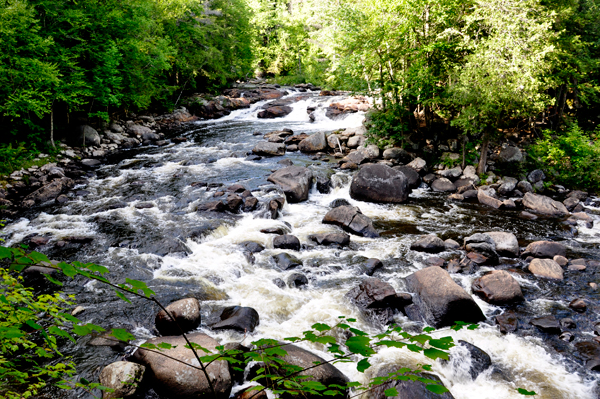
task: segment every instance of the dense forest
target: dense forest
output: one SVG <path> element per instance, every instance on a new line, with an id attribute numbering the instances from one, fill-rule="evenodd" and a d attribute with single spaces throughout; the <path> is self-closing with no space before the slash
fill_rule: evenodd
<path id="1" fill-rule="evenodd" d="M 183 96 L 196 92 L 215 93 L 232 81 L 259 76 L 284 84 L 310 82 L 325 88 L 365 93 L 377 99 L 378 111 L 371 115 L 369 128 L 382 146 L 390 143 L 411 144 L 411 135 L 445 131 L 464 142 L 480 143 L 484 149 L 492 141 L 516 131 L 527 131 L 542 140 L 544 129 L 572 137 L 566 141 L 581 143 L 593 139 L 600 116 L 600 3 L 596 0 L 517 1 L 507 0 L 454 1 L 402 0 L 287 0 L 237 0 L 229 1 L 161 0 L 98 1 L 6 0 L 0 2 L 0 113 L 4 154 L 18 142 L 35 151 L 48 150 L 48 141 L 53 135 L 68 136 L 80 123 L 102 123 L 127 112 L 162 111 L 174 108 Z M 554 152 L 551 163 L 560 159 Z M 541 149 L 546 157 L 553 151 Z"/>

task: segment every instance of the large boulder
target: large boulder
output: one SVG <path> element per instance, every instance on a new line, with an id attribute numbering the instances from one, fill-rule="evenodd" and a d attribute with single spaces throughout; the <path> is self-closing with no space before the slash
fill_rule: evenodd
<path id="1" fill-rule="evenodd" d="M 406 280 L 408 290 L 415 293 L 413 300 L 414 304 L 406 307 L 405 310 L 410 319 L 419 321 L 423 320 L 437 328 L 451 326 L 457 321 L 461 321 L 469 323 L 477 323 L 485 320 L 485 316 L 473 299 L 464 289 L 454 282 L 448 273 L 438 266 L 431 266 L 409 275 Z"/>
<path id="2" fill-rule="evenodd" d="M 431 185 L 432 190 L 436 192 L 452 192 L 456 191 L 456 186 L 448 179 L 444 177 L 437 179 L 432 182 Z"/>
<path id="3" fill-rule="evenodd" d="M 318 132 L 311 135 L 307 138 L 301 141 L 298 145 L 299 151 L 307 153 L 316 152 L 325 150 L 327 147 L 327 141 L 326 136 L 324 132 Z"/>
<path id="4" fill-rule="evenodd" d="M 495 245 L 497 253 L 502 256 L 511 257 L 518 257 L 520 249 L 517 238 L 513 233 L 505 232 L 487 232 L 483 234 L 485 234 L 491 238 Z"/>
<path id="5" fill-rule="evenodd" d="M 351 184 L 350 190 L 350 194 L 353 199 L 363 201 L 383 203 L 401 203 L 407 201 L 409 192 L 408 180 L 404 174 L 385 165 L 381 164 L 369 164 L 362 167 L 354 177 Z"/>
<path id="6" fill-rule="evenodd" d="M 518 147 L 509 146 L 504 149 L 499 153 L 498 158 L 498 163 L 513 163 L 522 162 L 524 159 L 524 155 Z"/>
<path id="7" fill-rule="evenodd" d="M 303 264 L 301 260 L 287 253 L 284 252 L 273 256 L 273 259 L 278 267 L 282 269 L 282 270 L 286 270 L 302 266 Z"/>
<path id="8" fill-rule="evenodd" d="M 85 146 L 99 146 L 101 143 L 101 139 L 98 132 L 95 129 L 88 125 L 81 125 L 80 128 L 80 135 L 79 144 L 83 144 Z"/>
<path id="9" fill-rule="evenodd" d="M 501 270 L 494 270 L 473 281 L 472 286 L 472 291 L 487 302 L 496 305 L 500 305 L 507 304 L 523 300 L 524 298 L 519 284 L 507 271 Z"/>
<path id="10" fill-rule="evenodd" d="M 300 241 L 295 235 L 285 234 L 274 237 L 273 242 L 273 247 L 281 249 L 288 249 L 298 251 L 300 250 Z"/>
<path id="11" fill-rule="evenodd" d="M 263 141 L 256 144 L 252 151 L 254 154 L 262 156 L 281 156 L 285 154 L 286 148 L 285 144 L 281 143 L 275 143 Z"/>
<path id="12" fill-rule="evenodd" d="M 563 280 L 563 270 L 559 264 L 551 259 L 538 259 L 536 258 L 531 261 L 528 268 L 531 273 L 538 277 L 547 279 L 558 280 Z"/>
<path id="13" fill-rule="evenodd" d="M 222 312 L 220 316 L 221 321 L 218 322 L 210 326 L 213 330 L 223 330 L 225 329 L 238 331 L 244 333 L 249 332 L 253 332 L 256 327 L 259 323 L 259 315 L 257 311 L 250 307 L 232 306 L 230 307 L 226 307 Z"/>
<path id="14" fill-rule="evenodd" d="M 395 147 L 384 150 L 383 154 L 383 158 L 387 160 L 396 160 L 404 164 L 408 163 L 412 160 L 412 156 L 408 152 L 402 148 Z"/>
<path id="15" fill-rule="evenodd" d="M 427 384 L 420 381 L 408 378 L 405 380 L 397 379 L 393 379 L 383 384 L 375 385 L 372 389 L 365 391 L 365 399 L 455 399 L 449 391 L 442 394 L 435 393 L 427 389 Z M 387 365 L 378 370 L 376 377 L 386 377 L 391 373 L 399 371 L 405 365 Z M 438 385 L 443 385 L 439 377 L 435 375 L 427 373 L 420 373 L 419 376 L 429 380 L 436 381 Z M 386 390 L 394 387 L 399 394 L 394 396 L 387 396 L 385 393 Z"/>
<path id="16" fill-rule="evenodd" d="M 562 203 L 545 196 L 531 193 L 526 193 L 523 198 L 523 206 L 529 209 L 534 212 L 548 216 L 553 217 L 563 217 L 568 215 L 569 213 L 566 207 Z"/>
<path id="17" fill-rule="evenodd" d="M 308 199 L 310 189 L 313 182 L 313 173 L 307 168 L 299 166 L 290 166 L 279 170 L 270 175 L 267 180 L 281 187 L 285 194 L 289 203 L 296 203 L 304 201 Z"/>
<path id="18" fill-rule="evenodd" d="M 163 349 L 159 352 L 139 348 L 133 355 L 133 360 L 145 366 L 153 373 L 152 388 L 159 394 L 169 398 L 186 399 L 196 399 L 200 397 L 213 397 L 205 374 L 199 367 L 196 358 L 190 349 L 186 348 L 187 343 L 183 337 L 178 336 L 151 338 L 147 343 L 157 345 L 161 343 L 166 343 L 172 345 L 172 349 Z M 217 398 L 224 399 L 228 398 L 232 387 L 232 381 L 227 360 L 218 360 L 211 363 L 206 370 L 209 376 Z M 214 339 L 203 333 L 194 333 L 187 336 L 189 341 L 209 350 L 214 353 L 219 343 Z M 199 356 L 205 356 L 204 352 L 200 351 Z"/>
<path id="19" fill-rule="evenodd" d="M 438 253 L 443 251 L 446 249 L 445 242 L 435 235 L 425 235 L 420 238 L 416 241 L 411 244 L 410 249 L 412 250 L 431 253 Z"/>
<path id="20" fill-rule="evenodd" d="M 392 168 L 398 171 L 399 171 L 405 175 L 408 180 L 408 185 L 410 189 L 414 189 L 419 187 L 421 183 L 421 178 L 419 174 L 412 168 L 405 165 L 398 165 L 400 166 L 395 166 Z"/>
<path id="21" fill-rule="evenodd" d="M 155 324 L 158 331 L 164 336 L 171 335 L 177 335 L 181 334 L 180 327 L 185 333 L 192 330 L 199 326 L 201 319 L 199 301 L 195 298 L 186 298 L 174 302 L 168 305 L 166 309 L 172 317 L 170 317 L 163 309 L 156 315 Z"/>
<path id="22" fill-rule="evenodd" d="M 373 226 L 371 219 L 364 215 L 362 213 L 359 208 L 348 205 L 339 206 L 331 210 L 324 216 L 323 223 L 328 224 L 333 224 L 341 227 L 345 230 L 349 232 L 357 235 L 371 238 L 375 237 L 379 237 L 379 235 Z"/>
<path id="23" fill-rule="evenodd" d="M 414 169 L 419 173 L 420 173 L 425 170 L 425 169 L 427 165 L 426 161 L 421 158 L 417 157 L 419 158 L 416 158 L 406 165 Z"/>
<path id="24" fill-rule="evenodd" d="M 411 303 L 413 298 L 408 294 L 402 294 L 398 295 L 392 286 L 388 283 L 376 278 L 367 278 L 356 287 L 347 293 L 346 297 L 362 311 L 369 318 L 384 325 L 389 324 L 393 321 L 393 316 L 394 312 Z"/>
<path id="25" fill-rule="evenodd" d="M 353 164 L 360 165 L 367 162 L 372 160 L 371 155 L 367 148 L 361 148 L 352 151 L 342 159 L 342 163 L 348 163 Z"/>
<path id="26" fill-rule="evenodd" d="M 492 363 L 491 358 L 487 353 L 480 348 L 468 342 L 461 340 L 458 341 L 459 346 L 465 349 L 469 353 L 470 361 L 469 373 L 472 379 L 474 380 L 482 373 L 486 370 L 492 367 Z"/>
<path id="27" fill-rule="evenodd" d="M 333 233 L 328 233 L 309 235 L 309 239 L 315 242 L 320 245 L 336 245 L 340 247 L 348 246 L 350 243 L 350 235 L 340 232 L 335 232 Z"/>
<path id="28" fill-rule="evenodd" d="M 503 205 L 502 201 L 499 200 L 488 195 L 485 190 L 479 189 L 477 191 L 477 198 L 480 203 L 489 206 L 493 208 L 498 209 Z"/>
<path id="29" fill-rule="evenodd" d="M 74 182 L 72 179 L 65 177 L 61 178 L 52 180 L 50 183 L 45 185 L 33 192 L 28 195 L 23 199 L 22 206 L 24 207 L 28 207 L 54 199 L 60 195 L 64 191 L 74 186 Z"/>
<path id="30" fill-rule="evenodd" d="M 477 233 L 465 238 L 464 241 L 465 249 L 470 252 L 474 252 L 483 256 L 485 259 L 477 263 L 497 264 L 499 259 L 493 239 L 487 234 Z"/>
<path id="31" fill-rule="evenodd" d="M 113 390 L 113 392 L 103 391 L 102 399 L 111 399 L 132 397 L 139 392 L 140 384 L 143 378 L 146 368 L 142 365 L 130 362 L 118 361 L 107 366 L 101 371 L 99 378 L 99 382 L 104 386 Z"/>
<path id="32" fill-rule="evenodd" d="M 531 256 L 537 258 L 554 258 L 554 256 L 559 255 L 565 257 L 566 255 L 566 248 L 564 244 L 556 242 L 548 241 L 536 241 L 529 244 L 526 248 L 522 255 L 523 257 Z"/>
<path id="33" fill-rule="evenodd" d="M 285 104 L 281 106 L 273 106 L 259 112 L 257 115 L 258 118 L 270 119 L 283 117 L 291 113 L 293 109 Z"/>

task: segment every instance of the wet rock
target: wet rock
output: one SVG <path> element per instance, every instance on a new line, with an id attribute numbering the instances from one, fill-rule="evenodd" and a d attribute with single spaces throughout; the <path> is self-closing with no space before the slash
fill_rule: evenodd
<path id="1" fill-rule="evenodd" d="M 396 160 L 403 164 L 409 163 L 412 159 L 412 157 L 407 151 L 399 147 L 395 147 L 384 150 L 383 154 L 383 158 L 387 160 Z"/>
<path id="2" fill-rule="evenodd" d="M 501 163 L 514 163 L 523 162 L 525 157 L 519 148 L 512 146 L 508 146 L 498 154 L 497 162 Z"/>
<path id="3" fill-rule="evenodd" d="M 517 189 L 524 193 L 531 193 L 533 192 L 533 188 L 531 184 L 527 181 L 525 180 L 521 180 L 517 185 Z"/>
<path id="4" fill-rule="evenodd" d="M 463 321 L 469 323 L 475 323 L 485 320 L 483 313 L 476 303 L 466 291 L 453 281 L 448 273 L 439 267 L 433 266 L 418 271 L 410 275 L 406 279 L 408 290 L 417 294 L 413 298 L 414 304 L 404 309 L 411 320 L 423 320 L 437 328 L 453 325 L 455 321 Z"/>
<path id="5" fill-rule="evenodd" d="M 287 228 L 281 227 L 273 227 L 269 228 L 261 229 L 260 232 L 266 234 L 272 234 L 281 235 L 289 233 L 291 231 Z"/>
<path id="6" fill-rule="evenodd" d="M 122 351 L 128 345 L 128 341 L 122 341 L 118 340 L 113 336 L 112 336 L 110 331 L 105 332 L 94 336 L 87 344 L 91 346 L 96 346 L 109 347 L 116 351 Z"/>
<path id="7" fill-rule="evenodd" d="M 363 166 L 353 178 L 350 189 L 350 196 L 354 199 L 364 201 L 382 203 L 401 203 L 407 201 L 409 192 L 408 180 L 404 174 L 385 165 L 379 164 L 371 164 Z"/>
<path id="8" fill-rule="evenodd" d="M 287 270 L 298 267 L 301 267 L 303 264 L 301 260 L 288 253 L 280 253 L 272 257 L 275 262 L 277 266 L 283 270 Z"/>
<path id="9" fill-rule="evenodd" d="M 559 322 L 554 316 L 550 315 L 549 316 L 545 316 L 532 319 L 530 323 L 535 326 L 543 332 L 551 334 L 560 334 L 561 331 Z"/>
<path id="10" fill-rule="evenodd" d="M 307 285 L 308 285 L 308 281 L 307 277 L 303 274 L 299 273 L 294 273 L 288 277 L 287 282 L 288 286 L 291 288 L 301 288 Z"/>
<path id="11" fill-rule="evenodd" d="M 220 316 L 221 321 L 220 321 L 210 326 L 212 330 L 233 330 L 244 333 L 249 332 L 253 332 L 259 324 L 259 315 L 257 311 L 250 307 L 232 306 L 230 307 L 226 307 L 222 312 Z"/>
<path id="12" fill-rule="evenodd" d="M 162 309 L 156 316 L 155 321 L 156 329 L 164 336 L 181 334 L 180 328 L 185 332 L 193 330 L 199 326 L 200 322 L 200 308 L 198 300 L 195 298 L 186 298 L 174 302 L 168 305 L 166 309 L 169 313 L 171 317 Z"/>
<path id="13" fill-rule="evenodd" d="M 152 203 L 146 202 L 141 202 L 143 203 L 139 203 L 134 206 L 137 209 L 149 209 L 154 207 L 156 206 Z"/>
<path id="14" fill-rule="evenodd" d="M 122 361 L 118 361 L 103 368 L 100 374 L 99 379 L 100 384 L 113 390 L 113 392 L 103 391 L 102 395 L 102 399 L 111 399 L 132 397 L 140 391 L 140 384 L 144 376 L 146 368 L 143 366 L 135 363 Z"/>
<path id="15" fill-rule="evenodd" d="M 462 193 L 464 199 L 477 198 L 478 194 L 478 190 L 469 190 Z"/>
<path id="16" fill-rule="evenodd" d="M 575 299 L 569 303 L 569 307 L 577 312 L 581 313 L 585 312 L 587 308 L 587 304 L 586 303 L 583 299 L 579 298 Z"/>
<path id="17" fill-rule="evenodd" d="M 416 158 L 406 165 L 414 169 L 419 173 L 421 173 L 421 171 L 424 171 L 426 167 L 426 161 L 420 158 Z"/>
<path id="18" fill-rule="evenodd" d="M 437 266 L 442 267 L 445 265 L 446 261 L 442 258 L 434 256 L 435 257 L 430 257 L 426 259 L 424 263 L 428 266 Z"/>
<path id="19" fill-rule="evenodd" d="M 470 355 L 471 363 L 469 369 L 469 373 L 474 381 L 481 373 L 492 367 L 492 363 L 491 358 L 487 353 L 480 348 L 468 342 L 461 340 L 458 341 L 459 346 L 466 348 Z"/>
<path id="20" fill-rule="evenodd" d="M 258 205 L 258 199 L 252 196 L 245 199 L 244 198 L 244 202 L 242 210 L 245 212 L 250 212 L 256 209 Z"/>
<path id="21" fill-rule="evenodd" d="M 517 238 L 513 233 L 505 232 L 486 232 L 485 234 L 489 236 L 493 241 L 495 245 L 497 253 L 502 256 L 511 257 L 518 257 L 520 250 Z"/>
<path id="22" fill-rule="evenodd" d="M 562 329 L 573 329 L 577 328 L 575 321 L 570 318 L 564 318 L 560 320 L 560 324 Z"/>
<path id="23" fill-rule="evenodd" d="M 480 189 L 478 190 L 477 191 L 477 198 L 480 203 L 484 205 L 486 205 L 495 209 L 500 209 L 503 205 L 502 201 L 499 200 L 494 198 L 487 194 L 484 190 Z"/>
<path id="24" fill-rule="evenodd" d="M 498 193 L 503 196 L 507 196 L 508 195 L 515 190 L 518 182 L 518 180 L 513 178 L 507 177 L 506 177 L 501 180 L 505 181 L 498 187 Z"/>
<path id="25" fill-rule="evenodd" d="M 552 258 L 557 255 L 564 257 L 566 256 L 566 248 L 564 244 L 556 242 L 546 241 L 537 241 L 529 244 L 526 248 L 522 255 L 523 257 L 532 256 L 536 258 Z"/>
<path id="26" fill-rule="evenodd" d="M 324 132 L 318 132 L 311 135 L 307 138 L 301 141 L 298 145 L 298 147 L 301 152 L 310 153 L 321 151 L 324 151 L 327 147 L 327 140 Z"/>
<path id="27" fill-rule="evenodd" d="M 245 241 L 240 243 L 240 245 L 244 250 L 246 252 L 252 253 L 257 253 L 262 252 L 265 248 L 264 246 L 256 242 L 252 241 Z"/>
<path id="28" fill-rule="evenodd" d="M 358 287 L 356 287 L 347 293 L 346 297 L 371 319 L 384 325 L 389 324 L 393 322 L 393 315 L 396 310 L 401 309 L 412 302 L 412 297 L 408 294 L 402 294 L 398 295 L 392 286 L 388 283 L 376 278 L 367 278 L 360 283 Z"/>
<path id="29" fill-rule="evenodd" d="M 517 330 L 518 326 L 518 321 L 517 317 L 515 313 L 511 311 L 508 311 L 500 315 L 496 316 L 496 322 L 499 327 L 501 334 L 513 333 Z"/>
<path id="30" fill-rule="evenodd" d="M 270 119 L 283 117 L 291 113 L 293 109 L 285 104 L 281 106 L 273 106 L 259 112 L 257 115 L 258 118 L 266 119 Z"/>
<path id="31" fill-rule="evenodd" d="M 158 353 L 141 348 L 136 351 L 133 356 L 135 361 L 144 365 L 153 373 L 152 387 L 158 394 L 181 399 L 195 399 L 199 397 L 205 397 L 212 396 L 207 380 L 203 371 L 190 367 L 186 364 L 198 364 L 191 350 L 186 348 L 187 343 L 182 336 L 155 337 L 146 342 L 157 345 L 164 342 L 172 345 L 172 349 L 162 350 Z M 232 387 L 232 382 L 227 360 L 218 360 L 211 363 L 207 368 L 207 373 L 216 392 L 216 397 L 222 399 L 228 398 Z M 203 333 L 188 334 L 189 341 L 216 353 L 216 348 L 219 344 L 216 340 Z"/>
<path id="32" fill-rule="evenodd" d="M 446 249 L 445 242 L 438 237 L 434 235 L 427 235 L 420 237 L 416 242 L 412 243 L 410 249 L 412 250 L 431 253 L 438 253 L 443 251 Z"/>
<path id="33" fill-rule="evenodd" d="M 296 236 L 288 234 L 277 236 L 273 239 L 273 247 L 281 249 L 288 249 L 296 251 L 300 251 L 300 241 Z"/>
<path id="34" fill-rule="evenodd" d="M 255 154 L 261 156 L 280 156 L 285 155 L 286 149 L 285 144 L 279 143 L 274 143 L 263 141 L 265 142 L 260 142 L 256 144 L 252 151 Z"/>
<path id="35" fill-rule="evenodd" d="M 330 203 L 329 206 L 331 208 L 335 208 L 341 206 L 349 206 L 351 205 L 347 200 L 343 199 L 336 199 Z"/>
<path id="36" fill-rule="evenodd" d="M 350 243 L 350 235 L 343 233 L 329 233 L 325 234 L 321 234 L 309 235 L 308 238 L 316 242 L 320 245 L 336 245 L 340 247 L 348 246 Z"/>
<path id="37" fill-rule="evenodd" d="M 62 192 L 73 187 L 75 183 L 72 179 L 65 177 L 59 179 L 55 179 L 48 184 L 41 187 L 23 198 L 22 207 L 27 208 L 33 206 L 33 205 L 56 199 Z"/>
<path id="38" fill-rule="evenodd" d="M 289 203 L 294 203 L 301 202 L 307 200 L 312 183 L 313 176 L 311 171 L 307 168 L 298 166 L 290 166 L 277 171 L 269 176 L 267 180 L 280 186 L 284 192 Z"/>
<path id="39" fill-rule="evenodd" d="M 226 199 L 225 201 L 227 209 L 231 212 L 236 213 L 240 209 L 243 204 L 243 200 L 239 195 L 235 194 L 229 194 Z"/>
<path id="40" fill-rule="evenodd" d="M 365 399 L 454 399 L 454 397 L 449 391 L 442 394 L 437 394 L 428 390 L 425 383 L 415 380 L 407 379 L 406 381 L 393 379 L 381 385 L 377 385 L 373 388 L 365 392 Z M 389 365 L 381 368 L 377 373 L 377 377 L 386 377 L 389 373 L 398 371 L 403 365 Z M 435 375 L 427 373 L 419 373 L 418 376 L 437 382 L 438 385 L 443 385 L 439 377 Z M 385 390 L 395 388 L 398 393 L 398 396 L 385 396 Z"/>
<path id="41" fill-rule="evenodd" d="M 349 232 L 357 235 L 371 238 L 380 236 L 374 228 L 371 219 L 362 214 L 358 207 L 348 206 L 339 206 L 329 211 L 325 216 L 322 222 L 326 224 L 332 224 L 337 225 Z"/>
<path id="42" fill-rule="evenodd" d="M 463 172 L 461 167 L 460 166 L 456 166 L 456 167 L 448 169 L 443 170 L 439 172 L 439 175 L 443 177 L 443 178 L 452 179 L 456 179 L 461 176 Z"/>
<path id="43" fill-rule="evenodd" d="M 273 283 L 278 287 L 282 289 L 286 287 L 286 285 L 284 281 L 280 278 L 277 278 L 273 280 Z"/>
<path id="44" fill-rule="evenodd" d="M 440 178 L 435 180 L 431 183 L 431 187 L 433 191 L 440 192 L 452 192 L 456 191 L 456 187 L 455 186 L 449 179 L 445 178 Z"/>
<path id="45" fill-rule="evenodd" d="M 212 201 L 205 203 L 201 204 L 197 207 L 197 211 L 214 212 L 224 212 L 227 208 L 227 207 L 223 202 L 219 200 L 220 201 Z"/>
<path id="46" fill-rule="evenodd" d="M 493 239 L 489 235 L 485 234 L 478 233 L 465 238 L 464 241 L 465 249 L 470 252 L 474 252 L 483 256 L 486 259 L 482 262 L 476 262 L 479 263 L 497 264 L 499 259 Z M 476 260 L 475 259 L 471 257 L 472 260 Z"/>
<path id="47" fill-rule="evenodd" d="M 408 181 L 408 185 L 410 189 L 415 189 L 419 187 L 421 183 L 421 178 L 419 174 L 412 168 L 405 165 L 401 165 L 399 166 L 395 166 L 392 168 L 404 174 Z"/>
<path id="48" fill-rule="evenodd" d="M 101 143 L 101 139 L 98 132 L 95 129 L 88 125 L 83 125 L 79 127 L 80 131 L 80 137 L 78 143 L 87 146 L 99 146 Z"/>
<path id="49" fill-rule="evenodd" d="M 434 174 L 430 173 L 426 175 L 425 175 L 422 180 L 427 184 L 431 184 L 433 181 L 437 179 L 437 176 Z"/>
<path id="50" fill-rule="evenodd" d="M 444 243 L 446 250 L 453 250 L 458 249 L 460 248 L 460 244 L 454 240 L 450 239 L 448 239 L 444 241 Z"/>
<path id="51" fill-rule="evenodd" d="M 563 204 L 567 209 L 568 211 L 572 212 L 574 209 L 580 202 L 577 198 L 572 197 L 568 197 L 570 198 L 566 198 L 563 202 Z"/>
<path id="52" fill-rule="evenodd" d="M 503 305 L 524 300 L 524 298 L 520 287 L 517 281 L 507 272 L 503 270 L 494 270 L 473 281 L 472 286 L 472 291 L 487 302 L 496 305 Z"/>
<path id="53" fill-rule="evenodd" d="M 364 266 L 365 269 L 364 272 L 367 276 L 372 276 L 376 270 L 377 270 L 383 267 L 383 265 L 382 261 L 376 258 L 370 258 L 365 261 Z"/>
<path id="54" fill-rule="evenodd" d="M 568 215 L 569 213 L 567 209 L 563 204 L 548 197 L 541 195 L 529 193 L 526 193 L 523 198 L 523 206 L 537 213 L 552 217 L 563 217 Z"/>
<path id="55" fill-rule="evenodd" d="M 316 181 L 317 191 L 322 194 L 328 194 L 331 190 L 331 182 L 329 178 L 323 177 L 317 177 Z"/>
<path id="56" fill-rule="evenodd" d="M 559 266 L 563 267 L 567 265 L 568 264 L 568 260 L 566 257 L 559 255 L 555 255 L 553 258 L 553 259 Z"/>
<path id="57" fill-rule="evenodd" d="M 38 236 L 33 236 L 28 240 L 30 245 L 35 246 L 33 247 L 40 246 L 46 245 L 50 240 L 50 237 Z"/>
<path id="58" fill-rule="evenodd" d="M 536 259 L 538 258 L 532 260 L 528 267 L 529 271 L 537 277 L 549 279 L 559 280 L 563 280 L 563 270 L 557 263 L 550 259 Z"/>
<path id="59" fill-rule="evenodd" d="M 543 171 L 538 169 L 535 170 L 529 173 L 527 177 L 528 181 L 533 184 L 541 181 L 545 179 L 546 177 Z"/>

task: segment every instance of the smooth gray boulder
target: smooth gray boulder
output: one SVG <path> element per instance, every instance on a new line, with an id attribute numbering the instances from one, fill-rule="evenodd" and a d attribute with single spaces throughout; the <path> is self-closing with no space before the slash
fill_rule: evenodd
<path id="1" fill-rule="evenodd" d="M 327 141 L 326 136 L 324 132 L 318 132 L 311 135 L 307 138 L 301 141 L 298 145 L 299 151 L 307 153 L 316 152 L 325 150 L 327 147 Z"/>
<path id="2" fill-rule="evenodd" d="M 296 203 L 304 201 L 308 199 L 310 189 L 313 183 L 313 173 L 307 168 L 299 166 L 289 166 L 275 172 L 268 177 L 268 181 L 278 185 L 284 192 L 289 203 Z"/>
<path id="3" fill-rule="evenodd" d="M 452 192 L 456 191 L 456 187 L 453 182 L 444 177 L 437 179 L 432 182 L 431 185 L 432 190 L 438 192 Z"/>
<path id="4" fill-rule="evenodd" d="M 502 201 L 499 200 L 487 194 L 485 190 L 481 189 L 477 189 L 477 198 L 480 203 L 491 207 L 497 209 L 501 208 L 503 204 Z"/>
<path id="5" fill-rule="evenodd" d="M 381 164 L 369 164 L 362 167 L 359 171 L 353 178 L 350 189 L 350 196 L 354 199 L 362 201 L 381 203 L 401 203 L 407 201 L 410 190 L 408 186 L 408 180 L 404 174 L 385 165 Z"/>
<path id="6" fill-rule="evenodd" d="M 252 151 L 254 154 L 262 156 L 280 156 L 285 155 L 286 147 L 284 143 L 275 143 L 263 141 L 256 144 Z"/>
<path id="7" fill-rule="evenodd" d="M 101 139 L 99 133 L 95 129 L 88 125 L 81 125 L 80 128 L 80 135 L 79 144 L 83 144 L 85 146 L 99 146 L 101 143 Z"/>
<path id="8" fill-rule="evenodd" d="M 335 232 L 333 233 L 328 233 L 309 235 L 308 238 L 313 241 L 320 245 L 336 245 L 340 247 L 348 246 L 350 243 L 350 236 L 347 234 L 339 232 Z"/>
<path id="9" fill-rule="evenodd" d="M 407 287 L 409 291 L 414 293 L 413 298 L 414 305 L 405 307 L 405 311 L 411 320 L 424 321 L 437 328 L 452 326 L 457 320 L 469 323 L 477 323 L 485 320 L 485 316 L 473 299 L 464 289 L 454 282 L 448 273 L 438 266 L 431 266 L 413 273 L 406 278 Z"/>
<path id="10" fill-rule="evenodd" d="M 560 202 L 554 200 L 546 196 L 530 193 L 526 193 L 523 198 L 523 206 L 529 209 L 534 212 L 548 216 L 553 217 L 563 217 L 568 215 L 569 213 L 566 207 Z"/>
<path id="11" fill-rule="evenodd" d="M 524 300 L 524 298 L 519 284 L 507 271 L 501 270 L 494 270 L 473 281 L 472 286 L 472 291 L 486 302 L 496 305 L 503 305 Z"/>
<path id="12" fill-rule="evenodd" d="M 370 319 L 383 325 L 389 324 L 393 322 L 393 316 L 396 311 L 411 303 L 413 298 L 408 294 L 397 294 L 393 287 L 388 283 L 376 278 L 366 278 L 359 285 L 348 292 L 345 296 L 354 304 Z"/>
<path id="13" fill-rule="evenodd" d="M 532 260 L 528 267 L 529 271 L 536 276 L 542 278 L 556 280 L 562 280 L 564 272 L 562 268 L 554 260 L 550 259 L 536 259 L 538 258 Z"/>
<path id="14" fill-rule="evenodd" d="M 288 249 L 298 251 L 300 250 L 300 241 L 296 236 L 288 234 L 283 234 L 285 235 L 280 235 L 273 238 L 273 247 L 281 249 Z"/>
<path id="15" fill-rule="evenodd" d="M 522 255 L 524 257 L 531 256 L 537 258 L 554 258 L 554 256 L 558 255 L 566 257 L 566 246 L 561 243 L 549 241 L 536 241 L 529 244 L 526 248 Z"/>
<path id="16" fill-rule="evenodd" d="M 188 345 L 182 336 L 167 336 L 149 339 L 147 343 L 157 345 L 161 343 L 172 344 L 172 349 L 163 349 L 159 353 L 141 348 L 134 353 L 133 358 L 136 362 L 145 366 L 153 375 L 151 386 L 159 394 L 169 398 L 188 399 L 196 399 L 200 397 L 213 397 L 212 393 L 205 375 L 199 368 L 190 367 L 190 365 L 198 367 L 198 363 L 192 351 L 184 346 Z M 222 399 L 228 398 L 233 385 L 227 360 L 218 360 L 211 363 L 206 369 L 216 393 L 217 398 Z M 187 335 L 190 342 L 197 344 L 217 354 L 216 347 L 220 345 L 216 340 L 203 333 L 194 333 Z M 205 356 L 204 352 L 200 351 L 199 356 Z"/>
<path id="17" fill-rule="evenodd" d="M 438 253 L 446 250 L 445 242 L 435 235 L 424 235 L 416 241 L 411 244 L 410 249 L 412 250 L 431 253 Z"/>
<path id="18" fill-rule="evenodd" d="M 487 234 L 493 241 L 496 247 L 496 250 L 499 255 L 507 257 L 518 257 L 519 255 L 520 249 L 517 238 L 513 233 L 507 232 L 487 232 L 483 234 Z"/>
<path id="19" fill-rule="evenodd" d="M 322 223 L 329 224 L 333 224 L 341 227 L 348 232 L 361 236 L 372 238 L 379 237 L 379 235 L 373 226 L 371 219 L 361 213 L 360 208 L 347 205 L 343 205 L 332 209 L 325 215 Z"/>
<path id="20" fill-rule="evenodd" d="M 383 151 L 383 158 L 387 160 L 396 160 L 404 164 L 409 162 L 412 160 L 412 156 L 408 152 L 402 148 L 394 147 L 395 148 L 390 148 Z"/>
<path id="21" fill-rule="evenodd" d="M 250 307 L 233 306 L 224 308 L 220 316 L 221 321 L 211 325 L 211 329 L 216 330 L 233 330 L 244 333 L 249 332 L 253 332 L 259 324 L 259 315 L 257 311 Z"/>
<path id="22" fill-rule="evenodd" d="M 37 204 L 52 200 L 59 196 L 62 192 L 73 187 L 75 183 L 72 179 L 65 177 L 61 178 L 52 180 L 50 183 L 45 185 L 33 192 L 29 194 L 23 199 L 22 204 L 23 208 L 27 208 Z"/>
<path id="23" fill-rule="evenodd" d="M 415 189 L 419 187 L 421 183 L 421 178 L 419 174 L 412 168 L 405 165 L 399 165 L 392 168 L 404 174 L 408 180 L 408 185 L 410 189 Z"/>
<path id="24" fill-rule="evenodd" d="M 527 178 L 530 183 L 534 184 L 544 180 L 546 177 L 543 171 L 539 169 L 536 169 L 528 174 Z"/>
<path id="25" fill-rule="evenodd" d="M 521 162 L 525 159 L 524 155 L 519 148 L 513 146 L 509 146 L 504 149 L 499 153 L 498 158 L 498 163 L 514 163 Z"/>
<path id="26" fill-rule="evenodd" d="M 138 393 L 146 368 L 142 365 L 130 362 L 122 361 L 117 361 L 103 368 L 100 374 L 99 379 L 100 384 L 106 387 L 114 390 L 113 392 L 103 391 L 102 395 L 102 399 L 111 399 L 132 397 Z"/>
<path id="27" fill-rule="evenodd" d="M 164 336 L 181 334 L 181 331 L 177 325 L 185 332 L 191 331 L 199 326 L 201 320 L 200 317 L 200 306 L 198 300 L 195 298 L 186 298 L 174 302 L 166 306 L 166 310 L 170 313 L 171 317 L 162 309 L 155 317 L 155 324 L 158 331 Z M 174 317 L 175 321 L 172 320 Z"/>

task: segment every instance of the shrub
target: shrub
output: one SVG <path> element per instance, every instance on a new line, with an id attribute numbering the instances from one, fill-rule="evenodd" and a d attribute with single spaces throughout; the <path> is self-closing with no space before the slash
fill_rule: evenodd
<path id="1" fill-rule="evenodd" d="M 396 105 L 392 105 L 385 109 L 378 109 L 371 111 L 368 115 L 367 121 L 365 125 L 368 131 L 367 136 L 370 142 L 376 144 L 381 147 L 388 145 L 399 145 L 403 147 L 407 142 L 410 131 L 410 127 L 408 121 L 408 113 L 403 107 Z"/>

